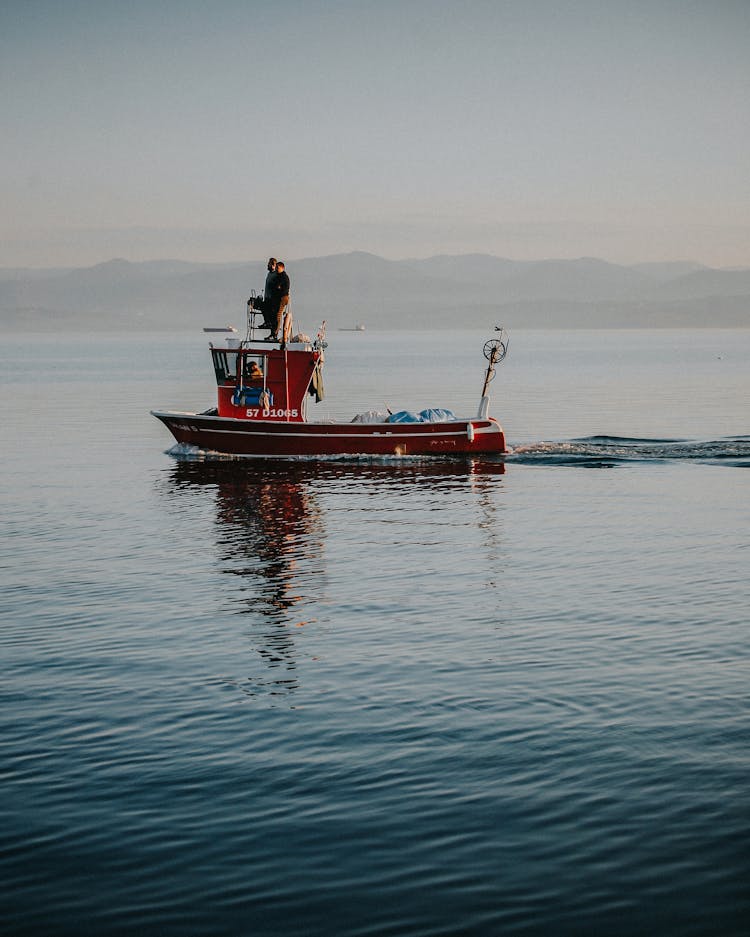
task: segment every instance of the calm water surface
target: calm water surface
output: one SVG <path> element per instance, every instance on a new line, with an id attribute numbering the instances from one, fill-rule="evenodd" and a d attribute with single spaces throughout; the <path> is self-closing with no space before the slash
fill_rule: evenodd
<path id="1" fill-rule="evenodd" d="M 3 430 L 0 920 L 7 934 L 312 935 L 745 935 L 750 917 L 750 757 L 748 588 L 750 511 L 750 331 L 517 332 L 493 386 L 493 406 L 515 451 L 505 460 L 270 463 L 178 457 L 149 408 L 203 409 L 213 403 L 213 378 L 203 336 L 7 338 L 0 353 Z M 316 415 L 346 418 L 366 409 L 441 406 L 473 414 L 481 390 L 483 333 L 331 334 L 326 397 Z"/>

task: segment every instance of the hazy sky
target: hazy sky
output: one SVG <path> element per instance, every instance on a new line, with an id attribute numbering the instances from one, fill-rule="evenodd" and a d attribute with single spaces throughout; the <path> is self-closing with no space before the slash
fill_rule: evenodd
<path id="1" fill-rule="evenodd" d="M 618 262 L 691 259 L 714 265 L 750 265 L 750 0 L 394 0 L 202 0 L 117 0 L 0 0 L 0 266 L 86 265 L 115 257 L 243 261 L 273 254 L 290 259 L 361 249 L 392 258 L 448 253 L 487 252 L 516 259 L 595 256 Z"/>

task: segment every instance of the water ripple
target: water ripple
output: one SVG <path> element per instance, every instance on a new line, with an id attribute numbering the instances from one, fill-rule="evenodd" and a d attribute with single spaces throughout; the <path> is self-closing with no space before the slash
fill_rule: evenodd
<path id="1" fill-rule="evenodd" d="M 562 465 L 566 464 L 593 467 L 609 467 L 622 462 L 689 460 L 704 462 L 720 462 L 738 467 L 750 467 L 750 436 L 736 436 L 715 440 L 678 440 L 625 438 L 608 436 L 593 436 L 574 440 L 531 443 L 513 447 L 507 458 L 508 461 L 534 464 Z"/>

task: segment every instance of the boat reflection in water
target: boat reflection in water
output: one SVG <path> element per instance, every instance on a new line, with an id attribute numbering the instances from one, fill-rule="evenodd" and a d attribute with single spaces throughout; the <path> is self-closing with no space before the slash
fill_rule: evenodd
<path id="1" fill-rule="evenodd" d="M 360 537 L 371 511 L 377 508 L 421 510 L 420 498 L 425 498 L 424 510 L 428 515 L 456 486 L 465 489 L 468 481 L 477 500 L 476 527 L 482 528 L 488 552 L 496 548 L 493 489 L 505 470 L 503 462 L 483 459 L 460 461 L 421 460 L 367 461 L 278 461 L 182 457 L 174 452 L 177 460 L 170 469 L 168 484 L 172 498 L 199 492 L 198 511 L 205 503 L 202 490 L 215 492 L 216 559 L 219 575 L 237 577 L 229 590 L 217 589 L 217 601 L 229 613 L 249 616 L 249 643 L 264 665 L 259 674 L 251 663 L 250 674 L 228 680 L 248 694 L 289 692 L 297 687 L 301 632 L 307 625 L 330 626 L 332 605 L 342 609 L 342 586 L 356 603 L 359 582 L 347 582 L 347 571 L 341 567 L 353 525 Z M 326 556 L 329 537 L 335 541 L 336 582 L 332 584 Z"/>

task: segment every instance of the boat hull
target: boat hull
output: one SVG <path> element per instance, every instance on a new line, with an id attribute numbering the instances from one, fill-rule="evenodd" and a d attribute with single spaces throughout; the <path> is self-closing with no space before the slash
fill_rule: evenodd
<path id="1" fill-rule="evenodd" d="M 505 452 L 505 437 L 502 429 L 495 419 L 465 419 L 431 423 L 314 423 L 247 420 L 202 414 L 167 411 L 152 411 L 153 415 L 164 423 L 178 442 L 205 450 L 234 455 L 264 457 L 334 456 L 341 455 L 403 456 L 426 455 L 446 456 L 470 454 L 501 454 Z"/>

